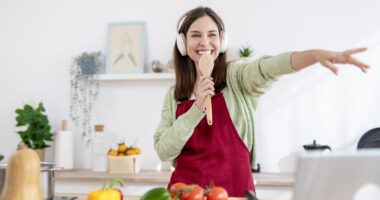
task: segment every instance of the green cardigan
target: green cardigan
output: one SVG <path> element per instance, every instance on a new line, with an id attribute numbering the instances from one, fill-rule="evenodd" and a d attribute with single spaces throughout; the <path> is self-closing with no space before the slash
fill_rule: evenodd
<path id="1" fill-rule="evenodd" d="M 227 85 L 222 91 L 232 120 L 241 138 L 251 153 L 251 161 L 252 166 L 256 166 L 255 152 L 254 123 L 254 116 L 255 110 L 259 97 L 267 91 L 272 83 L 278 79 L 282 75 L 295 72 L 291 65 L 291 57 L 292 51 L 275 56 L 263 56 L 252 62 L 246 62 L 236 61 L 229 63 L 227 71 Z M 178 101 L 174 100 L 174 87 L 171 87 L 166 94 L 162 110 L 160 123 L 154 135 L 154 141 L 155 149 L 162 161 L 174 161 L 176 157 L 180 154 L 183 147 L 191 136 L 194 129 L 205 115 L 194 105 L 183 115 L 176 119 L 175 114 Z"/>

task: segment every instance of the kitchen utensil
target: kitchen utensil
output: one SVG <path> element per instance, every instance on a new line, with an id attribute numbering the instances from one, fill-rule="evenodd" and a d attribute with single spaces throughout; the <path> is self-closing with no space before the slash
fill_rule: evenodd
<path id="1" fill-rule="evenodd" d="M 316 139 L 315 141 L 314 139 L 312 144 L 304 145 L 303 146 L 306 151 L 312 151 L 317 150 L 321 151 L 322 149 L 322 151 L 327 149 L 331 151 L 332 149 L 331 150 L 330 146 L 326 145 L 321 145 L 316 143 Z"/>
<path id="2" fill-rule="evenodd" d="M 252 190 L 247 190 L 246 192 L 246 196 L 248 200 L 258 200 L 255 194 Z"/>
<path id="3" fill-rule="evenodd" d="M 380 126 L 379 128 L 375 128 L 368 131 L 361 137 L 358 143 L 357 147 L 358 149 L 367 148 L 380 148 Z"/>
<path id="4" fill-rule="evenodd" d="M 52 199 L 53 200 L 74 200 L 79 198 L 77 197 L 69 197 L 61 196 L 57 196 Z"/>
<path id="5" fill-rule="evenodd" d="M 199 67 L 202 74 L 210 76 L 212 72 L 214 66 L 214 62 L 212 57 L 208 54 L 203 54 L 200 58 L 199 63 Z M 211 96 L 207 96 L 205 102 L 206 100 L 206 116 L 208 125 L 212 125 L 212 111 Z"/>
<path id="6" fill-rule="evenodd" d="M 63 168 L 54 167 L 54 164 L 52 163 L 45 162 L 41 162 L 41 181 L 42 189 L 44 200 L 53 200 L 54 198 L 54 191 L 55 175 L 55 171 L 62 169 Z M 7 164 L 0 164 L 0 195 L 4 185 L 6 172 Z"/>

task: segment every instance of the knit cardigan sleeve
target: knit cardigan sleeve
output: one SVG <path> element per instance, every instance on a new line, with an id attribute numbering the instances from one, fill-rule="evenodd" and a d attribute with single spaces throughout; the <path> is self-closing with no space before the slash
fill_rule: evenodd
<path id="1" fill-rule="evenodd" d="M 230 64 L 229 68 L 229 74 L 234 77 L 228 77 L 232 84 L 238 84 L 238 87 L 244 89 L 243 93 L 248 93 L 255 96 L 259 96 L 265 93 L 272 84 L 275 81 L 281 76 L 285 74 L 291 73 L 295 71 L 292 67 L 291 62 L 291 56 L 292 52 L 288 52 L 273 56 L 263 56 L 251 62 L 235 62 Z"/>
<path id="2" fill-rule="evenodd" d="M 180 153 L 182 149 L 188 140 L 191 136 L 195 128 L 201 120 L 205 115 L 205 113 L 200 111 L 194 104 L 188 111 L 176 119 L 175 113 L 176 111 L 177 103 L 174 97 L 174 87 L 171 87 L 166 94 L 165 97 L 161 113 L 161 119 L 158 127 L 154 135 L 154 145 L 155 149 L 159 156 L 162 161 L 170 161 L 175 159 Z"/>

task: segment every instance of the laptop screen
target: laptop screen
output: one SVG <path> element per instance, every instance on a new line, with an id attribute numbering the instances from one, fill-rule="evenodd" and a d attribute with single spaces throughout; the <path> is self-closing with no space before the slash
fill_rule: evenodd
<path id="1" fill-rule="evenodd" d="M 298 166 L 295 187 L 294 185 L 293 198 L 295 200 L 352 200 L 363 199 L 365 200 L 380 199 L 380 150 L 364 150 L 357 152 L 334 152 L 329 154 L 319 153 L 312 153 L 302 154 L 298 160 Z"/>

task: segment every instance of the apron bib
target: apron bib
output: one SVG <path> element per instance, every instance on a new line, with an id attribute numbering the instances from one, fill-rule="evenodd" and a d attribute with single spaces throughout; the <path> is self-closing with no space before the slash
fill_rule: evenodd
<path id="1" fill-rule="evenodd" d="M 171 177 L 168 187 L 177 182 L 183 182 L 187 184 L 197 184 L 204 188 L 209 187 L 212 182 L 217 186 L 223 186 L 231 197 L 244 197 L 247 190 L 251 190 L 255 191 L 250 163 L 249 152 L 246 146 L 238 134 L 231 119 L 222 93 L 218 93 L 212 97 L 213 124 L 209 127 L 205 116 L 200 122 L 194 130 L 192 135 L 183 148 L 180 154 L 176 159 L 176 167 Z M 176 112 L 176 118 L 187 112 L 193 104 L 195 100 L 188 100 L 178 104 Z"/>

